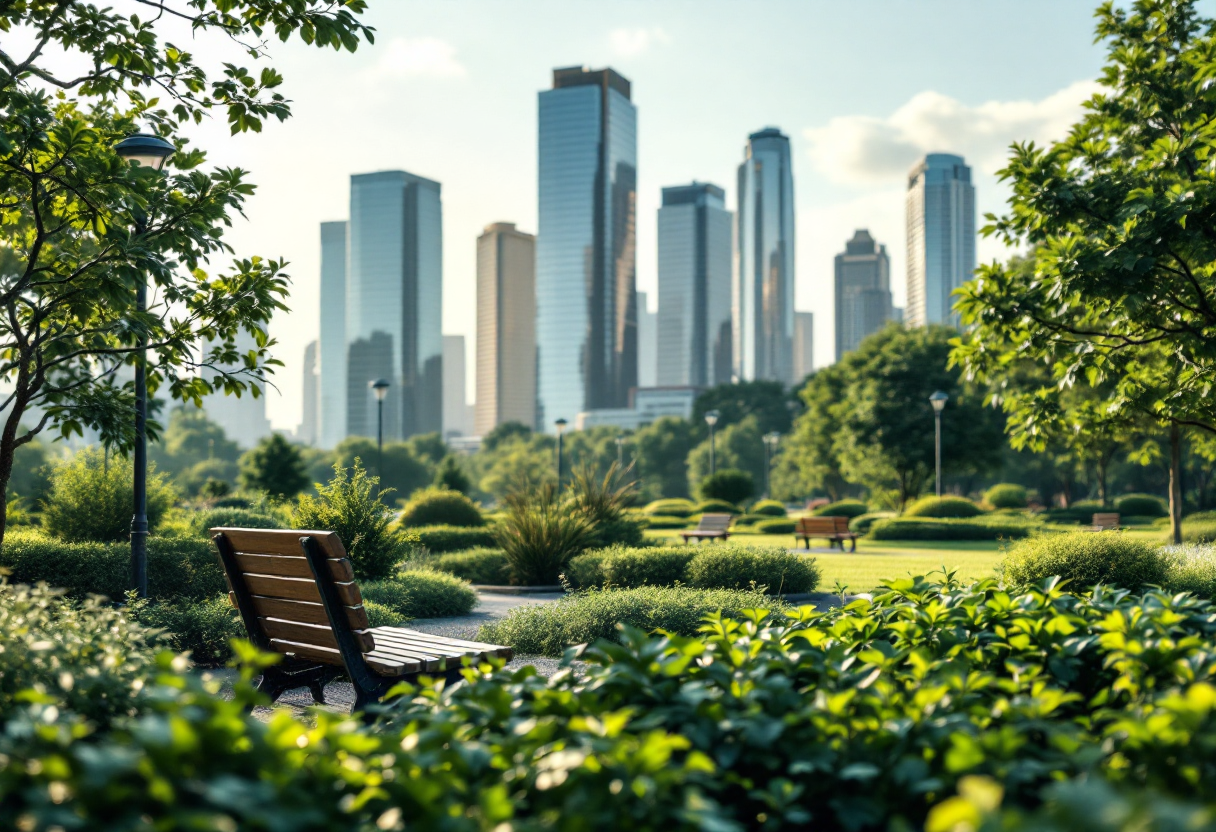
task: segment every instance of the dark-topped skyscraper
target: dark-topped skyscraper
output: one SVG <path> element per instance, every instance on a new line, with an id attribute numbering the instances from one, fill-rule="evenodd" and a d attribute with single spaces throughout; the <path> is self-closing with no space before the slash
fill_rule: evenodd
<path id="1" fill-rule="evenodd" d="M 662 206 L 658 212 L 658 385 L 706 387 L 731 382 L 732 369 L 731 279 L 732 273 L 732 214 L 726 210 L 724 189 L 706 182 L 662 189 Z"/>
<path id="2" fill-rule="evenodd" d="M 909 172 L 906 202 L 907 220 L 907 291 L 906 322 L 911 328 L 938 322 L 958 326 L 958 316 L 953 311 L 953 291 L 971 278 L 976 267 L 975 234 L 975 193 L 968 167 L 961 156 L 933 152 Z"/>
<path id="3" fill-rule="evenodd" d="M 789 139 L 779 129 L 770 127 L 750 135 L 745 160 L 738 169 L 737 259 L 733 292 L 734 358 L 735 374 L 739 380 L 770 379 L 789 385 L 794 382 L 793 363 L 795 248 L 795 224 L 793 182 Z"/>
<path id="4" fill-rule="evenodd" d="M 345 331 L 347 346 L 346 435 L 377 436 L 377 407 L 369 383 L 382 377 L 391 383 L 384 405 L 384 439 L 391 440 L 442 430 L 442 211 L 440 183 L 402 171 L 388 171 L 351 176 Z"/>
<path id="5" fill-rule="evenodd" d="M 882 328 L 893 317 L 889 275 L 890 265 L 885 246 L 879 245 L 866 229 L 859 229 L 846 244 L 846 251 L 835 256 L 835 320 L 836 360 L 838 361 L 848 352 L 856 349 L 864 338 Z"/>
<path id="6" fill-rule="evenodd" d="M 637 114 L 631 99 L 630 82 L 612 69 L 594 70 L 572 66 L 553 70 L 553 88 L 539 93 L 539 222 L 536 257 L 536 281 L 538 368 L 538 421 L 549 431 L 557 418 L 572 420 L 579 412 L 628 406 L 629 390 L 637 384 L 636 247 Z"/>

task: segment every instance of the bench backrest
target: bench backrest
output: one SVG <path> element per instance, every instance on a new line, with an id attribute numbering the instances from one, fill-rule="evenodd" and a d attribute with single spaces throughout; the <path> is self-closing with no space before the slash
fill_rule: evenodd
<path id="1" fill-rule="evenodd" d="M 239 609 L 251 641 L 264 649 L 296 655 L 328 664 L 344 665 L 338 637 L 365 653 L 376 648 L 349 559 L 337 534 L 324 531 L 262 530 L 222 527 L 211 529 L 230 589 L 229 599 Z M 311 537 L 314 554 L 308 555 L 302 541 Z M 329 611 L 323 597 L 323 593 L 331 599 Z M 323 569 L 315 575 L 314 563 Z M 340 617 L 334 621 L 331 611 Z"/>
<path id="2" fill-rule="evenodd" d="M 696 531 L 720 532 L 724 532 L 728 530 L 732 518 L 730 514 L 724 513 L 704 513 L 701 518 Z"/>
<path id="3" fill-rule="evenodd" d="M 1120 513 L 1094 513 L 1092 520 L 1092 525 L 1104 529 L 1117 529 L 1120 524 Z"/>
<path id="4" fill-rule="evenodd" d="M 804 535 L 834 534 L 848 531 L 848 518 L 835 516 L 820 516 L 816 517 L 803 517 L 798 520 L 796 526 L 796 534 Z"/>

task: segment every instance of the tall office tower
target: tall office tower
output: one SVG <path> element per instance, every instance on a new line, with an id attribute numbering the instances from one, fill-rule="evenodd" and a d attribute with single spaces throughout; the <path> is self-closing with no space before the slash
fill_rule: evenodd
<path id="1" fill-rule="evenodd" d="M 975 238 L 975 195 L 969 168 L 962 157 L 950 154 L 929 154 L 909 172 L 906 202 L 907 224 L 907 293 L 906 322 L 913 327 L 942 323 L 957 326 L 959 317 L 953 311 L 953 291 L 971 278 L 976 267 Z"/>
<path id="2" fill-rule="evenodd" d="M 814 329 L 814 314 L 810 312 L 795 312 L 794 338 L 793 339 L 794 348 L 793 368 L 795 385 L 799 385 L 814 371 L 814 351 L 813 347 Z"/>
<path id="3" fill-rule="evenodd" d="M 648 388 L 656 386 L 658 357 L 657 346 L 657 313 L 650 312 L 648 302 L 648 294 L 644 292 L 637 292 L 637 344 L 638 358 L 637 387 Z"/>
<path id="4" fill-rule="evenodd" d="M 347 435 L 377 436 L 377 410 L 370 383 L 381 378 L 391 383 L 384 404 L 384 436 L 386 440 L 442 430 L 442 203 L 439 183 L 402 171 L 388 171 L 351 176 L 346 305 L 347 373 Z"/>
<path id="5" fill-rule="evenodd" d="M 500 423 L 515 421 L 531 427 L 536 426 L 536 368 L 537 364 L 535 268 L 536 262 L 536 237 L 518 230 L 513 223 L 495 223 L 486 227 L 477 242 L 477 295 L 476 388 L 474 434 L 484 436 Z"/>
<path id="6" fill-rule="evenodd" d="M 738 171 L 737 262 L 732 296 L 734 331 L 734 372 L 739 380 L 772 379 L 788 384 L 793 382 L 793 357 L 795 238 L 793 182 L 789 139 L 779 130 L 770 127 L 750 135 L 745 158 Z"/>
<path id="7" fill-rule="evenodd" d="M 468 412 L 466 392 L 466 344 L 464 335 L 443 335 L 443 436 L 465 436 L 471 433 L 472 425 L 468 423 Z"/>
<path id="8" fill-rule="evenodd" d="M 658 216 L 658 278 L 659 286 L 658 385 L 706 387 L 731 382 L 732 368 L 731 282 L 732 278 L 732 214 L 725 209 L 723 188 L 710 184 L 695 182 L 691 185 L 664 188 Z"/>
<path id="9" fill-rule="evenodd" d="M 889 276 L 890 265 L 885 246 L 878 245 L 866 229 L 859 229 L 846 244 L 846 251 L 835 256 L 835 321 L 836 361 L 840 360 L 845 353 L 856 349 L 864 338 L 882 328 L 892 317 L 892 306 Z"/>
<path id="10" fill-rule="evenodd" d="M 302 419 L 296 435 L 300 441 L 309 445 L 316 445 L 318 437 L 318 379 L 317 366 L 318 340 L 313 340 L 307 344 L 304 354 L 302 397 Z"/>
<path id="11" fill-rule="evenodd" d="M 637 112 L 630 99 L 631 83 L 612 69 L 555 68 L 552 89 L 539 93 L 539 222 L 536 265 L 538 372 L 538 421 L 550 431 L 556 418 L 572 420 L 578 412 L 627 406 L 629 390 L 637 384 L 636 243 Z"/>
<path id="12" fill-rule="evenodd" d="M 221 391 L 211 394 L 204 399 L 203 408 L 208 418 L 222 428 L 226 436 L 245 449 L 251 448 L 271 433 L 271 426 L 266 414 L 266 393 L 264 384 L 254 382 L 242 373 L 243 364 L 238 363 L 220 368 L 241 378 L 248 385 L 239 397 L 235 395 L 227 395 Z M 235 339 L 237 351 L 243 354 L 258 348 L 255 338 L 244 330 L 240 330 Z M 218 374 L 203 369 L 203 376 L 209 380 L 217 378 Z M 203 348 L 204 358 L 215 345 L 208 341 Z M 255 386 L 260 393 L 255 397 L 252 390 Z"/>
<path id="13" fill-rule="evenodd" d="M 323 449 L 333 449 L 346 435 L 347 397 L 346 290 L 347 247 L 348 222 L 343 221 L 321 223 L 320 292 L 320 323 L 318 365 L 319 382 L 318 403 L 318 429 L 317 444 Z"/>

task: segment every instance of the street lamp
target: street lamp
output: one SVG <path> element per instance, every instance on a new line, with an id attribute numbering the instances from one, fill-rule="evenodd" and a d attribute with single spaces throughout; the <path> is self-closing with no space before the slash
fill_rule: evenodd
<path id="1" fill-rule="evenodd" d="M 941 414 L 949 396 L 945 392 L 938 390 L 928 398 L 934 410 L 935 424 L 935 460 L 936 494 L 940 501 L 942 491 L 941 478 Z"/>
<path id="2" fill-rule="evenodd" d="M 719 419 L 720 415 L 719 411 L 715 409 L 706 412 L 704 416 L 705 421 L 709 428 L 710 448 L 710 475 L 713 476 L 716 472 L 716 460 L 715 437 L 714 429 Z"/>
<path id="3" fill-rule="evenodd" d="M 146 429 L 147 407 L 146 367 L 147 353 L 147 336 L 141 325 L 135 371 L 135 439 L 133 452 L 134 512 L 131 527 L 131 567 L 132 585 L 140 598 L 147 597 L 147 542 L 148 530 L 146 485 L 147 463 L 147 448 Z M 161 137 L 150 134 L 137 133 L 122 140 L 115 146 L 115 152 L 133 165 L 150 168 L 159 172 L 175 150 L 174 145 Z M 136 291 L 136 309 L 141 318 L 147 303 L 146 277 L 138 283 Z M 143 236 L 147 231 L 147 217 L 141 211 L 134 215 L 136 236 Z"/>
<path id="4" fill-rule="evenodd" d="M 763 439 L 765 447 L 765 488 L 766 496 L 771 500 L 771 463 L 777 449 L 780 438 L 780 433 L 775 430 L 764 435 Z"/>
<path id="5" fill-rule="evenodd" d="M 617 448 L 617 460 L 618 468 L 623 468 L 623 447 L 627 439 L 622 435 L 618 435 L 614 440 Z"/>
<path id="6" fill-rule="evenodd" d="M 556 462 L 557 470 L 557 480 L 559 491 L 561 483 L 563 470 L 563 432 L 568 423 L 566 419 L 562 418 L 558 418 L 554 423 L 557 431 L 557 458 Z"/>
<path id="7" fill-rule="evenodd" d="M 369 386 L 375 397 L 377 404 L 377 479 L 382 482 L 383 410 L 383 405 L 391 382 L 381 378 L 370 382 Z M 378 481 L 377 495 L 380 489 L 380 483 Z"/>

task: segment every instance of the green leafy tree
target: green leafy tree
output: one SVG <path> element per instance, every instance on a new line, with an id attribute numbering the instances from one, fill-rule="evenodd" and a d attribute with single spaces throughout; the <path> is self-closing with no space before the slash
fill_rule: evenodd
<path id="1" fill-rule="evenodd" d="M 724 469 L 706 477 L 699 482 L 698 493 L 701 498 L 707 500 L 722 500 L 739 506 L 754 496 L 756 490 L 754 478 L 749 472 L 737 469 Z"/>
<path id="2" fill-rule="evenodd" d="M 532 435 L 532 429 L 518 421 L 508 421 L 497 425 L 483 437 L 480 446 L 482 451 L 495 451 L 499 445 L 518 439 L 528 440 Z"/>
<path id="3" fill-rule="evenodd" d="M 756 415 L 749 415 L 739 422 L 715 431 L 714 448 L 715 464 L 717 469 L 738 469 L 746 471 L 755 483 L 764 483 L 765 452 L 762 436 Z M 691 487 L 702 482 L 710 473 L 710 443 L 708 437 L 691 451 L 688 457 L 688 473 Z"/>
<path id="4" fill-rule="evenodd" d="M 502 440 L 490 451 L 480 451 L 471 461 L 475 469 L 479 490 L 501 501 L 525 482 L 534 486 L 556 480 L 555 459 L 555 441 L 553 437 L 543 434 L 528 434 L 526 439 L 522 434 L 514 434 L 510 438 Z"/>
<path id="5" fill-rule="evenodd" d="M 448 455 L 448 449 L 438 431 L 409 437 L 403 444 L 411 455 L 432 470 Z"/>
<path id="6" fill-rule="evenodd" d="M 383 448 L 381 467 L 383 471 L 377 471 L 377 462 L 381 459 L 375 440 L 364 437 L 347 437 L 335 448 L 330 468 L 335 463 L 345 468 L 352 467 L 356 459 L 368 460 L 368 471 L 376 476 L 386 490 L 390 489 L 402 498 L 408 499 L 415 491 L 431 484 L 434 476 L 433 469 L 417 457 L 408 443 L 398 442 L 386 443 Z M 322 460 L 318 459 L 316 465 L 320 464 Z"/>
<path id="7" fill-rule="evenodd" d="M 1107 42 L 1107 61 L 1100 80 L 1103 89 L 1085 105 L 1085 114 L 1064 140 L 1041 148 L 1032 143 L 1014 144 L 1008 165 L 999 173 L 1013 190 L 1008 211 L 983 230 L 1011 244 L 1034 246 L 1033 270 L 997 263 L 980 268 L 978 279 L 963 287 L 957 307 L 968 327 L 954 355 L 975 377 L 998 378 L 1010 363 L 1026 358 L 1051 367 L 1051 384 L 1008 400 L 1013 422 L 1030 423 L 1052 417 L 1054 395 L 1079 380 L 1113 386 L 1106 409 L 1157 420 L 1169 435 L 1171 517 L 1174 540 L 1181 540 L 1181 444 L 1187 429 L 1216 432 L 1216 411 L 1210 382 L 1216 367 L 1216 176 L 1211 164 L 1216 140 L 1216 48 L 1212 20 L 1200 17 L 1195 0 L 1138 0 L 1123 9 L 1107 2 L 1097 12 L 1097 36 Z"/>
<path id="8" fill-rule="evenodd" d="M 782 442 L 783 449 L 777 469 L 786 492 L 796 491 L 802 494 L 825 493 L 834 501 L 842 499 L 853 491 L 843 474 L 835 443 L 841 428 L 838 406 L 845 400 L 850 379 L 842 362 L 813 372 L 799 392 L 804 409 L 793 425 L 791 435 Z"/>
<path id="9" fill-rule="evenodd" d="M 644 499 L 649 500 L 664 498 L 686 498 L 690 496 L 687 460 L 690 453 L 697 443 L 697 432 L 691 423 L 677 417 L 663 417 L 635 432 L 631 438 L 635 462 L 636 475 L 641 483 L 641 492 Z"/>
<path id="10" fill-rule="evenodd" d="M 295 35 L 314 46 L 353 49 L 371 33 L 355 17 L 364 10 L 363 0 L 197 0 L 173 6 L 145 1 L 147 15 L 79 0 L 0 3 L 0 30 L 23 35 L 7 38 L 0 56 L 0 373 L 5 393 L 0 401 L 0 536 L 15 450 L 46 429 L 65 436 L 96 428 L 105 446 L 122 451 L 133 441 L 133 382 L 119 381 L 121 367 L 135 364 L 147 343 L 149 390 L 196 403 L 212 391 L 251 395 L 273 365 L 265 325 L 283 305 L 288 286 L 282 263 L 257 257 L 238 259 L 222 274 L 203 270 L 231 252 L 222 236 L 254 189 L 240 169 L 203 169 L 205 154 L 189 146 L 186 130 L 209 114 L 224 114 L 233 133 L 260 129 L 266 118 L 286 119 L 290 104 L 276 89 L 284 79 L 267 64 L 263 37 L 271 32 L 282 41 Z M 142 122 L 178 148 L 164 173 L 122 162 L 113 148 Z M 254 70 L 231 62 L 206 66 L 192 53 L 162 39 L 168 27 L 184 24 L 203 55 L 214 40 L 238 44 Z M 256 348 L 240 355 L 234 343 L 242 329 L 255 337 Z M 146 282 L 152 303 L 141 309 L 137 297 Z M 32 411 L 40 416 L 22 429 Z"/>
<path id="11" fill-rule="evenodd" d="M 130 459 L 110 454 L 93 445 L 53 465 L 50 491 L 43 505 L 43 526 L 51 534 L 65 541 L 123 541 L 128 539 L 134 510 L 133 487 L 133 465 Z M 147 482 L 147 504 L 149 525 L 153 532 L 176 500 L 176 494 L 163 475 L 152 471 Z"/>
<path id="12" fill-rule="evenodd" d="M 309 483 L 305 465 L 299 448 L 286 440 L 282 434 L 274 433 L 260 441 L 257 446 L 241 457 L 240 464 L 240 481 L 244 488 L 265 492 L 275 499 L 283 500 L 294 497 L 308 487 Z"/>
<path id="13" fill-rule="evenodd" d="M 717 430 L 741 422 L 749 416 L 755 415 L 761 434 L 774 431 L 784 434 L 789 433 L 798 403 L 780 382 L 768 380 L 754 380 L 715 386 L 700 394 L 694 404 L 692 424 L 701 434 L 707 431 L 703 416 L 710 410 L 717 410 L 719 414 Z"/>
<path id="14" fill-rule="evenodd" d="M 437 487 L 458 492 L 466 496 L 472 492 L 472 481 L 464 469 L 459 458 L 454 454 L 449 454 L 442 459 L 436 470 L 432 484 Z"/>

